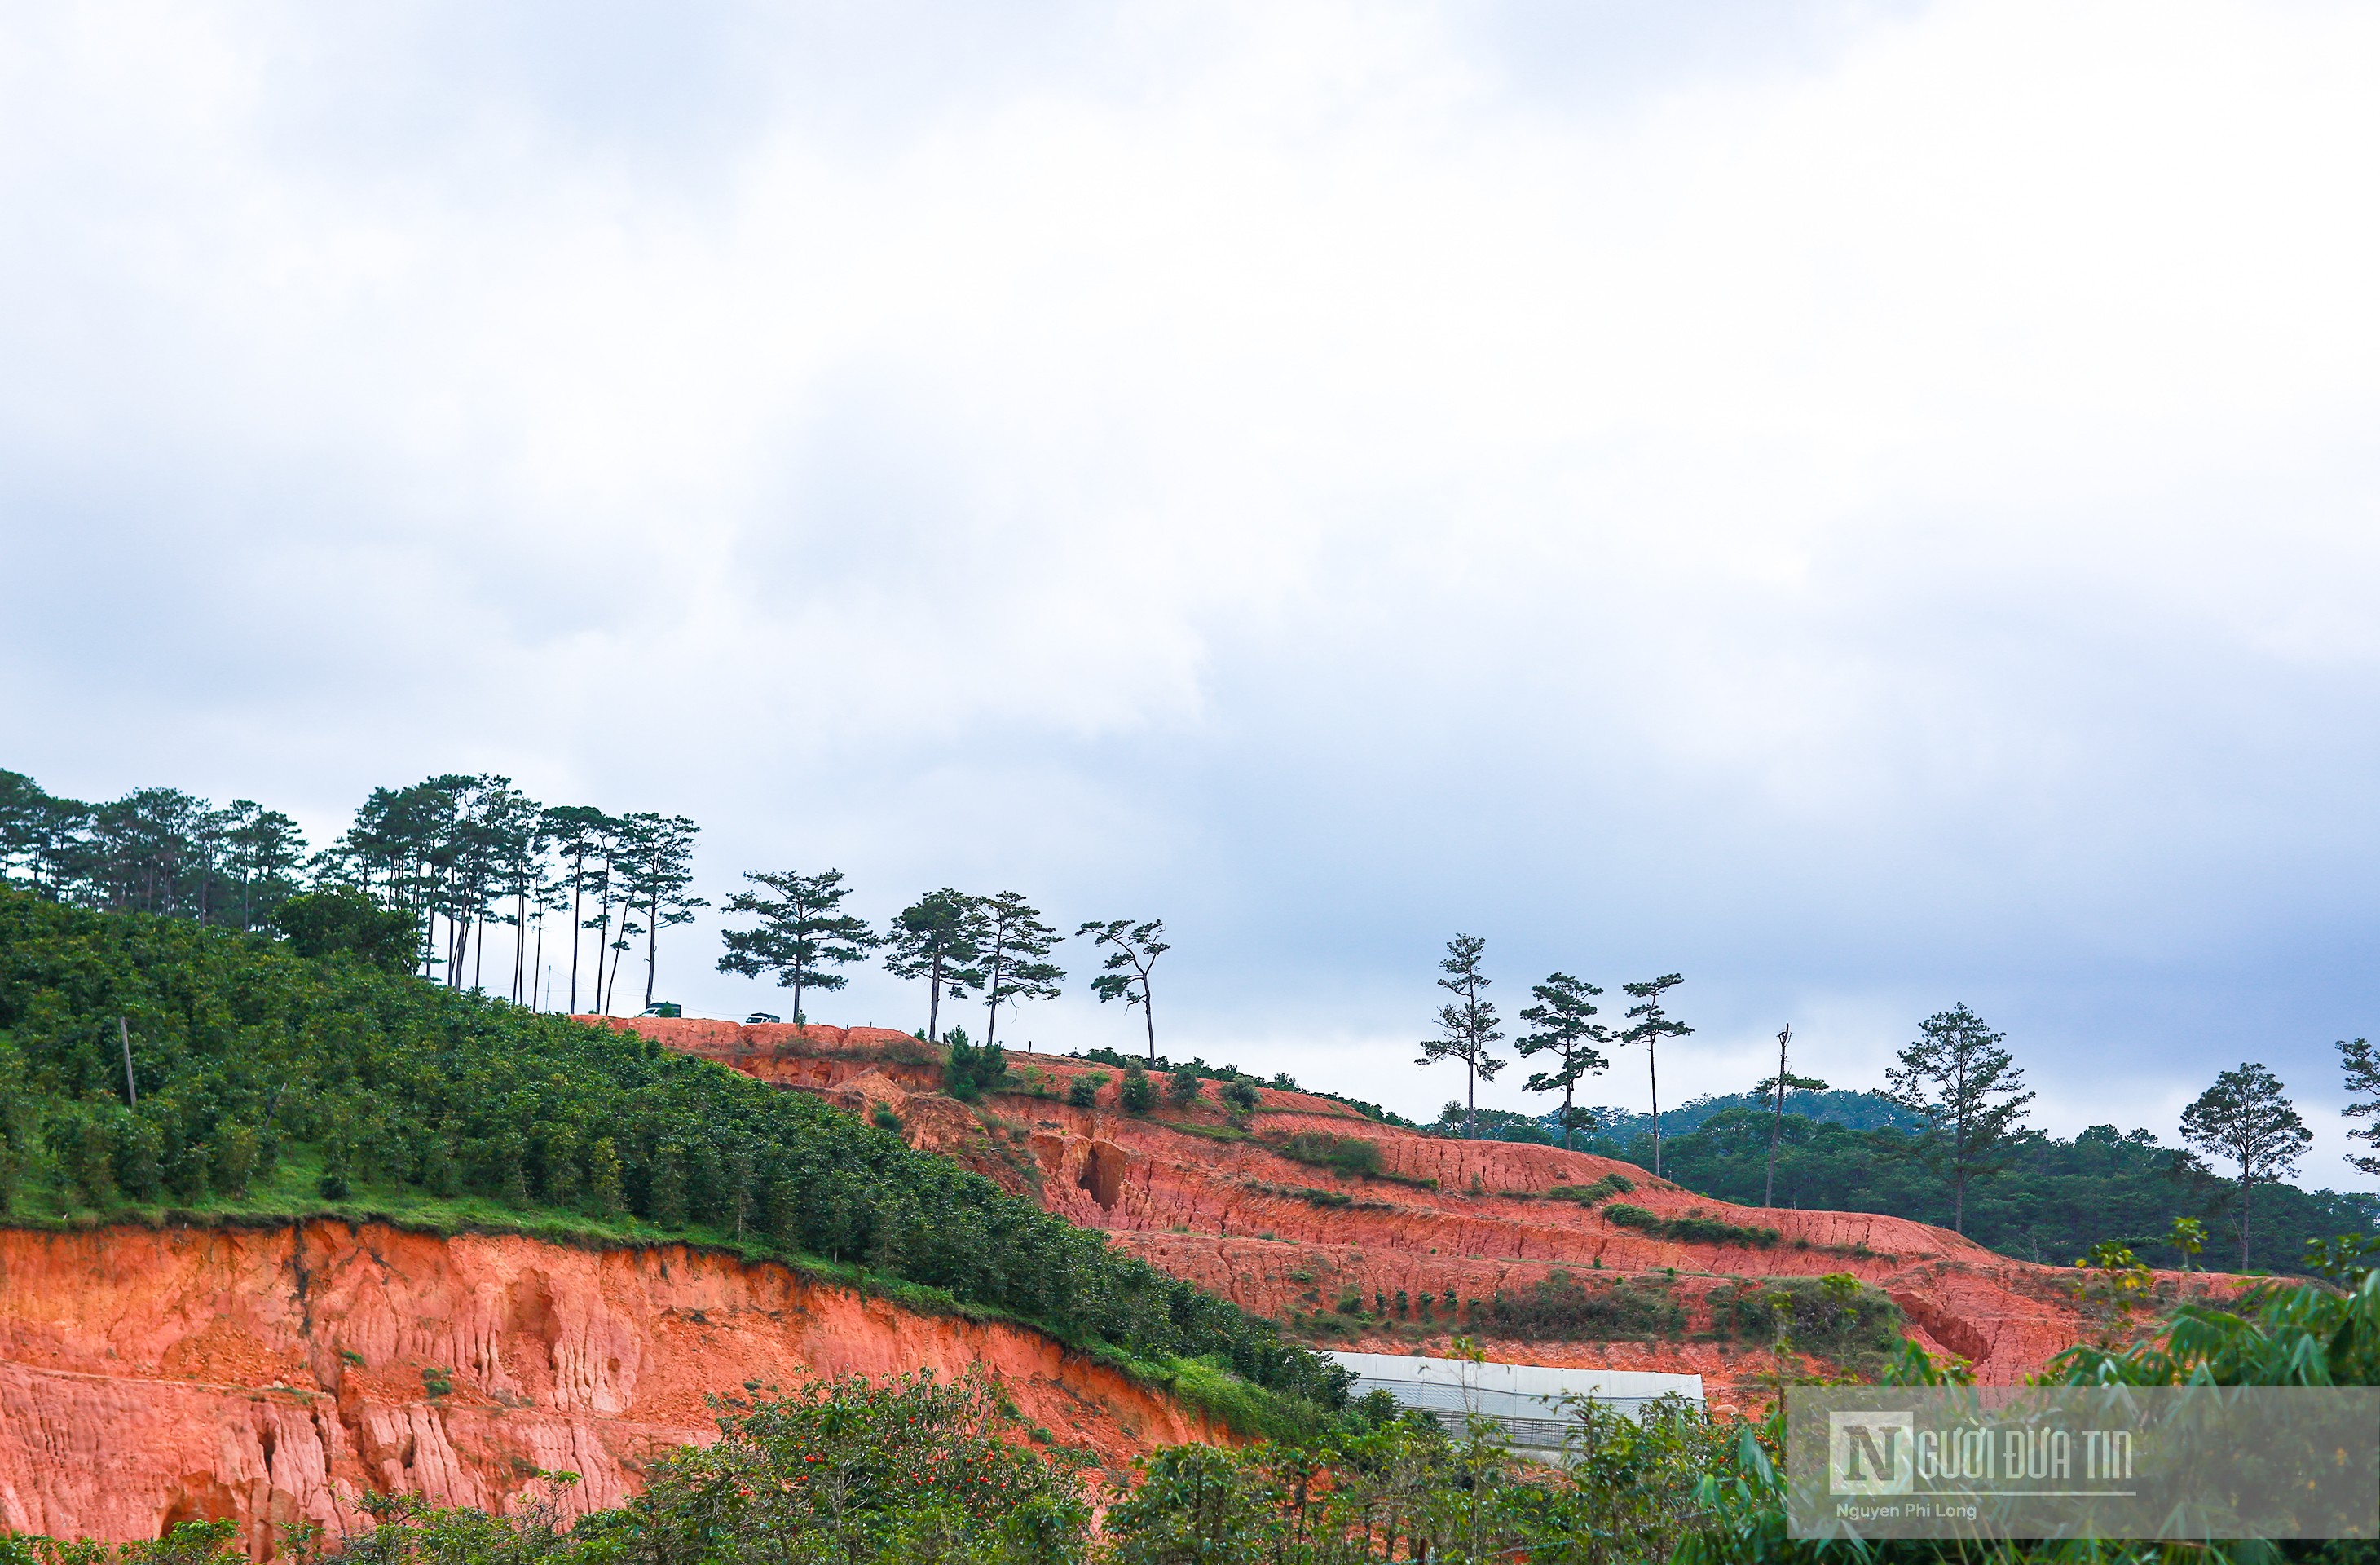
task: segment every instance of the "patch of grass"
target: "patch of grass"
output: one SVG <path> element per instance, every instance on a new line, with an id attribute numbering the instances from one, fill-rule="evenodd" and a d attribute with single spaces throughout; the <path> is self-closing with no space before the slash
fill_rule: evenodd
<path id="1" fill-rule="evenodd" d="M 1260 1181 L 1242 1181 L 1244 1187 L 1262 1195 L 1281 1198 L 1301 1200 L 1317 1207 L 1336 1209 L 1390 1211 L 1398 1209 L 1393 1204 L 1376 1200 L 1359 1200 L 1345 1193 L 1304 1186 L 1282 1185 Z"/>
<path id="2" fill-rule="evenodd" d="M 1634 1182 L 1624 1175 L 1613 1171 L 1584 1186 L 1561 1185 L 1553 1187 L 1545 1193 L 1548 1198 L 1570 1200 L 1586 1207 L 1592 1207 L 1617 1195 L 1632 1193 L 1636 1187 Z"/>
<path id="3" fill-rule="evenodd" d="M 1499 1292 L 1475 1313 L 1498 1334 L 1523 1340 L 1650 1340 L 1658 1334 L 1683 1329 L 1684 1312 L 1662 1283 L 1621 1279 L 1600 1285 L 1582 1284 L 1571 1272 L 1557 1269 L 1530 1288 Z"/>
<path id="4" fill-rule="evenodd" d="M 1217 1357 L 1170 1360 L 1167 1388 L 1176 1399 L 1241 1434 L 1288 1444 L 1308 1438 L 1320 1432 L 1325 1419 L 1312 1404 L 1282 1397 L 1237 1377 Z"/>
<path id="5" fill-rule="evenodd" d="M 1900 1349 L 1906 1323 L 1902 1311 L 1881 1291 L 1845 1272 L 1820 1278 L 1800 1277 L 1755 1279 L 1714 1289 L 1709 1298 L 1713 1335 L 1743 1339 L 1756 1346 L 1782 1342 L 1792 1351 L 1817 1355 L 1864 1378 L 1872 1378 Z"/>
<path id="6" fill-rule="evenodd" d="M 1645 1208 L 1623 1203 L 1615 1203 L 1604 1208 L 1605 1215 L 1616 1224 L 1679 1243 L 1762 1248 L 1774 1247 L 1781 1237 L 1776 1229 L 1732 1224 L 1692 1211 L 1679 1219 L 1664 1219 Z"/>

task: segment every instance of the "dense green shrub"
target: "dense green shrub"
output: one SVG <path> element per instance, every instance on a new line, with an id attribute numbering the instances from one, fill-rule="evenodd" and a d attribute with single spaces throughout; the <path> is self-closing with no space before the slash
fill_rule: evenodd
<path id="1" fill-rule="evenodd" d="M 950 1095 L 965 1102 L 979 1102 L 984 1093 L 999 1086 L 1007 1074 L 1004 1046 L 995 1042 L 981 1046 L 973 1045 L 963 1028 L 953 1028 L 945 1035 L 944 1083 Z"/>
<path id="2" fill-rule="evenodd" d="M 299 954 L 313 958 L 345 954 L 391 973 L 407 973 L 417 964 L 420 942 L 419 919 L 413 912 L 389 908 L 365 892 L 350 887 L 334 887 L 289 898 L 279 906 L 272 919 Z"/>
<path id="3" fill-rule="evenodd" d="M 29 1215 L 111 1210 L 128 1199 L 223 1197 L 299 1147 L 319 1162 L 324 1200 L 379 1185 L 458 1193 L 587 1215 L 625 1209 L 666 1231 L 695 1227 L 771 1248 L 851 1261 L 1146 1358 L 1218 1354 L 1243 1377 L 1291 1393 L 1331 1400 L 1340 1377 L 1324 1360 L 1281 1343 L 1273 1326 L 1160 1272 L 945 1159 L 913 1150 L 807 1095 L 783 1091 L 632 1035 L 444 989 L 343 957 L 311 961 L 265 938 L 142 915 L 98 915 L 0 889 L 0 1131 L 17 1172 L 11 1197 Z M 116 1017 L 128 1017 L 139 1109 L 128 1107 Z"/>
<path id="4" fill-rule="evenodd" d="M 1360 1137 L 1339 1137 L 1323 1132 L 1296 1132 L 1275 1147 L 1284 1157 L 1310 1166 L 1326 1167 L 1342 1175 L 1351 1177 L 1378 1176 L 1381 1166 L 1379 1149 L 1372 1140 Z"/>
<path id="5" fill-rule="evenodd" d="M 1780 1235 L 1775 1228 L 1738 1226 L 1692 1211 L 1678 1219 L 1664 1219 L 1645 1208 L 1624 1203 L 1614 1203 L 1602 1208 L 1611 1222 L 1680 1243 L 1716 1245 L 1768 1248 L 1778 1244 Z"/>
<path id="6" fill-rule="evenodd" d="M 713 1446 L 679 1449 L 650 1471 L 644 1491 L 621 1510 L 581 1523 L 577 1542 L 599 1555 L 613 1545 L 630 1559 L 663 1561 L 758 1557 L 740 1549 L 721 1555 L 722 1540 L 745 1539 L 772 1559 L 901 1562 L 940 1559 L 1049 1565 L 1081 1559 L 1088 1544 L 1090 1517 L 1075 1451 L 1045 1453 L 1023 1442 L 1030 1429 L 990 1379 L 977 1376 L 942 1385 L 928 1375 L 873 1383 L 856 1376 L 736 1402 Z"/>
<path id="7" fill-rule="evenodd" d="M 1560 1185 L 1550 1188 L 1546 1195 L 1550 1198 L 1572 1200 L 1583 1206 L 1593 1206 L 1614 1195 L 1633 1192 L 1636 1185 L 1628 1176 L 1612 1171 L 1584 1186 Z"/>

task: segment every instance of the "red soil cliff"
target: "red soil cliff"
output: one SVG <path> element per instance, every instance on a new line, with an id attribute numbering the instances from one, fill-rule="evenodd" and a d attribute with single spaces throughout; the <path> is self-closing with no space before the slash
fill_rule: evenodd
<path id="1" fill-rule="evenodd" d="M 914 1314 L 783 1268 L 678 1247 L 597 1252 L 500 1236 L 438 1237 L 319 1219 L 282 1229 L 153 1231 L 123 1227 L 71 1235 L 0 1230 L 0 1528 L 118 1540 L 153 1537 L 179 1520 L 237 1518 L 252 1555 L 270 1553 L 275 1523 L 310 1519 L 336 1537 L 368 1524 L 353 1501 L 367 1489 L 419 1491 L 435 1502 L 498 1509 L 549 1492 L 537 1469 L 577 1471 L 584 1481 L 557 1497 L 568 1514 L 620 1502 L 654 1455 L 717 1435 L 706 1395 L 856 1370 L 877 1375 L 930 1367 L 949 1378 L 979 1363 L 999 1377 L 1028 1418 L 1115 1462 L 1150 1446 L 1218 1437 L 1162 1398 L 1026 1328 Z"/>
<path id="2" fill-rule="evenodd" d="M 1891 1296 L 1928 1351 L 1968 1360 L 1985 1383 L 2014 1383 L 2095 1329 L 2074 1297 L 2072 1270 L 2011 1260 L 1944 1230 L 1882 1215 L 1739 1207 L 1658 1181 L 1635 1166 L 1548 1146 L 1433 1138 L 1375 1122 L 1328 1098 L 1266 1087 L 1241 1139 L 1208 1088 L 1196 1106 L 1130 1117 L 1115 1110 L 1112 1080 L 1091 1110 L 1068 1106 L 1064 1089 L 1077 1074 L 1115 1071 L 1057 1056 L 1010 1054 L 1012 1086 L 976 1110 L 940 1094 L 939 1050 L 889 1030 L 647 1019 L 615 1024 L 774 1083 L 820 1093 L 859 1112 L 891 1108 L 912 1145 L 950 1155 L 1180 1276 L 1285 1322 L 1327 1310 L 1344 1292 L 1490 1300 L 1498 1289 L 1531 1286 L 1553 1270 L 1660 1277 L 1688 1311 L 1689 1327 L 1678 1341 L 1488 1341 L 1490 1357 L 1513 1362 L 1700 1373 L 1719 1402 L 1741 1404 L 1774 1365 L 1765 1349 L 1706 1340 L 1710 1293 L 1750 1277 L 1852 1273 Z M 1779 1231 L 1773 1247 L 1684 1244 L 1620 1225 L 1603 1209 L 1546 1195 L 1557 1186 L 1585 1186 L 1615 1172 L 1635 1183 L 1623 1200 L 1664 1219 L 1693 1215 Z M 1381 1177 L 1348 1179 L 1284 1157 L 1271 1146 L 1302 1130 L 1366 1139 L 1378 1148 Z M 1397 1353 L 1445 1340 L 1413 1322 L 1329 1344 Z M 2217 1285 L 2215 1279 L 2165 1275 L 2164 1290 Z"/>

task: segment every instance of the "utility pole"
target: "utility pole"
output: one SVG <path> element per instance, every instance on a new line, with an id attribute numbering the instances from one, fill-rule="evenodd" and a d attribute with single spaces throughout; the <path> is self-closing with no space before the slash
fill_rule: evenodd
<path id="1" fill-rule="evenodd" d="M 122 1049 L 130 1107 L 137 1110 L 138 1104 L 137 1086 L 134 1079 L 133 1066 L 128 1039 L 128 1025 L 125 1017 L 119 1014 L 119 1035 Z"/>
<path id="2" fill-rule="evenodd" d="M 1779 1034 L 1779 1062 L 1777 1076 L 1771 1146 L 1769 1149 L 1764 1201 L 1764 1207 L 1773 1206 L 1774 1171 L 1779 1142 L 1781 1133 L 1782 1099 L 1788 1079 L 1787 1063 L 1787 1050 L 1791 1031 L 1790 1022 Z"/>

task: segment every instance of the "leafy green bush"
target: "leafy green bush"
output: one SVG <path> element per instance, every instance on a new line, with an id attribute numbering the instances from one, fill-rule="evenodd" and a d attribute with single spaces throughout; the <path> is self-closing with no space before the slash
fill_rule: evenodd
<path id="1" fill-rule="evenodd" d="M 34 1535 L 0 1533 L 0 1565 L 247 1565 L 248 1558 L 236 1520 L 178 1522 L 164 1538 L 118 1544 L 90 1540 L 65 1541 Z"/>
<path id="2" fill-rule="evenodd" d="M 1047 1562 L 1080 1560 L 1088 1546 L 1090 1519 L 1075 1452 L 1026 1446 L 1032 1431 L 992 1381 L 978 1374 L 943 1385 L 928 1374 L 871 1382 L 855 1376 L 731 1405 L 719 1442 L 680 1449 L 651 1468 L 644 1491 L 620 1510 L 590 1518 L 577 1530 L 577 1552 L 652 1560 L 744 1559 L 906 1563 L 918 1560 Z"/>
<path id="3" fill-rule="evenodd" d="M 965 1102 L 979 1102 L 984 1093 L 999 1086 L 1007 1074 L 1004 1047 L 995 1042 L 980 1047 L 972 1044 L 963 1028 L 954 1027 L 945 1035 L 944 1082 L 951 1096 Z"/>
<path id="4" fill-rule="evenodd" d="M 1550 1188 L 1546 1194 L 1550 1198 L 1570 1200 L 1591 1207 L 1614 1195 L 1633 1192 L 1635 1187 L 1634 1182 L 1622 1174 L 1610 1172 L 1585 1186 L 1560 1185 Z"/>
<path id="5" fill-rule="evenodd" d="M 1069 1106 L 1088 1110 L 1096 1106 L 1098 1093 L 1109 1079 L 1104 1073 L 1091 1072 L 1075 1077 L 1069 1084 L 1065 1096 Z"/>
<path id="6" fill-rule="evenodd" d="M 1135 1061 L 1125 1072 L 1119 1088 L 1119 1105 L 1126 1113 L 1136 1114 L 1147 1113 L 1156 1103 L 1156 1089 L 1150 1076 Z"/>
<path id="7" fill-rule="evenodd" d="M 918 1151 L 823 1104 L 607 1026 L 586 1025 L 341 961 L 312 961 L 263 938 L 143 915 L 102 915 L 0 889 L 0 1159 L 17 1169 L 6 1193 L 27 1217 L 105 1214 L 135 1201 L 231 1210 L 242 1159 L 251 1183 L 290 1160 L 318 1168 L 325 1187 L 480 1198 L 594 1222 L 625 1213 L 663 1232 L 735 1241 L 775 1255 L 824 1256 L 1043 1324 L 1067 1340 L 1109 1342 L 1142 1359 L 1219 1353 L 1243 1377 L 1286 1392 L 1335 1401 L 1342 1377 L 1322 1359 L 1281 1342 L 1276 1327 L 1164 1274 L 947 1160 Z M 127 1108 L 115 1017 L 128 1017 L 140 1107 Z"/>
<path id="8" fill-rule="evenodd" d="M 388 908 L 366 892 L 352 888 L 335 887 L 289 898 L 273 913 L 273 921 L 300 955 L 316 958 L 345 954 L 380 970 L 401 974 L 410 970 L 418 956 L 420 921 L 411 912 Z"/>

